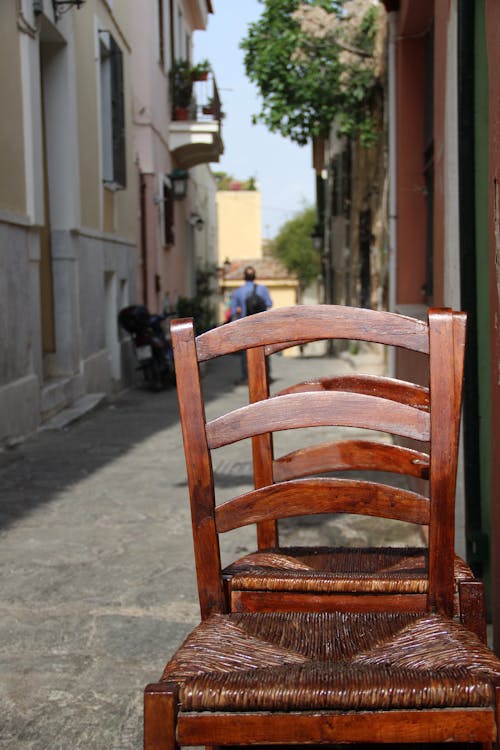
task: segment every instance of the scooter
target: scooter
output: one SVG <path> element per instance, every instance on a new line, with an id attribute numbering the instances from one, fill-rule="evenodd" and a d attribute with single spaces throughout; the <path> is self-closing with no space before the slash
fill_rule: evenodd
<path id="1" fill-rule="evenodd" d="M 119 325 L 131 335 L 138 364 L 137 369 L 142 372 L 145 386 L 152 390 L 158 391 L 175 384 L 175 374 L 172 349 L 170 341 L 165 332 L 163 324 L 167 316 L 163 315 L 151 314 L 146 306 L 139 305 L 132 305 L 122 309 L 119 313 L 118 318 Z"/>

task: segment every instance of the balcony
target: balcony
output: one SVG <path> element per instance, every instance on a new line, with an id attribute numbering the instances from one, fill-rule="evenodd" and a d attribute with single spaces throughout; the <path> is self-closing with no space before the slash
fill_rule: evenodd
<path id="1" fill-rule="evenodd" d="M 173 90 L 173 97 L 172 117 L 169 133 L 169 147 L 178 167 L 186 169 L 202 163 L 218 162 L 223 150 L 223 144 L 221 132 L 221 124 L 223 116 L 220 99 L 214 77 L 209 70 L 205 80 L 196 80 L 192 82 L 192 91 L 187 106 L 178 106 L 186 103 L 185 97 Z"/>

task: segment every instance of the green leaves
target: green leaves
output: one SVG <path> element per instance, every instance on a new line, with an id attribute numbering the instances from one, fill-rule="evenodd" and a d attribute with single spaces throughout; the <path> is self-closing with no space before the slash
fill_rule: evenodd
<path id="1" fill-rule="evenodd" d="M 316 210 L 312 206 L 300 212 L 293 218 L 284 224 L 272 244 L 271 249 L 273 256 L 281 260 L 289 272 L 297 275 L 301 286 L 305 287 L 317 278 L 321 270 L 319 252 L 314 248 L 311 236 L 316 223 Z"/>
<path id="2" fill-rule="evenodd" d="M 247 75 L 258 87 L 262 100 L 261 111 L 254 116 L 253 122 L 261 121 L 271 130 L 304 145 L 314 136 L 327 135 L 335 118 L 341 123 L 343 133 L 352 137 L 362 137 L 365 142 L 373 126 L 370 109 L 372 91 L 376 82 L 375 68 L 373 56 L 378 19 L 378 8 L 369 0 L 261 0 L 264 9 L 259 21 L 249 25 L 248 33 L 239 46 L 245 51 L 244 62 Z"/>

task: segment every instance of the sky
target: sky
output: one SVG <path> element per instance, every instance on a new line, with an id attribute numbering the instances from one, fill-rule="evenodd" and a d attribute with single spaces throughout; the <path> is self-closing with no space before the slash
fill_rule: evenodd
<path id="1" fill-rule="evenodd" d="M 284 223 L 305 207 L 314 204 L 314 173 L 312 167 L 312 145 L 301 147 L 277 134 L 273 134 L 262 124 L 252 125 L 251 118 L 261 109 L 256 87 L 245 76 L 243 61 L 243 51 L 239 49 L 239 42 L 246 35 L 248 24 L 257 20 L 261 15 L 263 6 L 255 0 L 212 0 L 214 14 L 210 14 L 207 30 L 195 32 L 193 57 L 195 62 L 206 58 L 210 60 L 218 87 L 223 109 L 226 114 L 222 126 L 224 152 L 219 162 L 211 165 L 213 171 L 224 171 L 241 180 L 255 176 L 262 200 L 262 233 L 264 238 L 273 238 Z"/>

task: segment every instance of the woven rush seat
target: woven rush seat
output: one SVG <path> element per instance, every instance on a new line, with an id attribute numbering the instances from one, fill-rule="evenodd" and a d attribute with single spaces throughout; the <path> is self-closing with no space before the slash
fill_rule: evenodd
<path id="1" fill-rule="evenodd" d="M 494 700 L 494 686 L 500 684 L 500 661 L 474 634 L 445 617 L 430 614 L 374 613 L 294 613 L 248 613 L 211 616 L 194 630 L 165 668 L 161 681 L 178 682 L 180 711 L 241 711 L 413 709 L 448 707 L 489 707 Z"/>
<path id="2" fill-rule="evenodd" d="M 230 582 L 231 589 L 281 591 L 296 591 L 322 593 L 335 592 L 369 593 L 426 593 L 428 589 L 428 552 L 426 548 L 321 548 L 289 547 L 255 552 L 244 556 L 225 568 L 223 574 Z M 468 565 L 459 557 L 454 558 L 454 583 L 456 592 L 460 581 L 473 580 L 473 574 Z"/>

